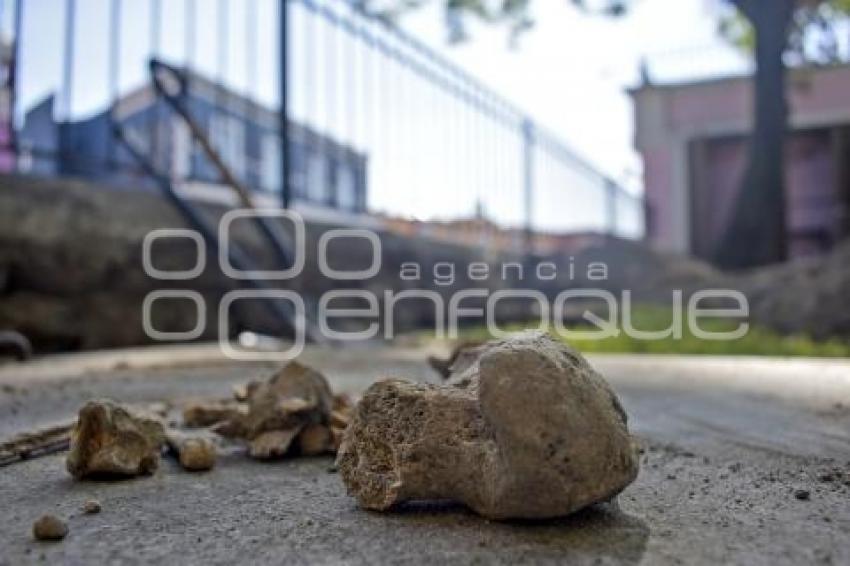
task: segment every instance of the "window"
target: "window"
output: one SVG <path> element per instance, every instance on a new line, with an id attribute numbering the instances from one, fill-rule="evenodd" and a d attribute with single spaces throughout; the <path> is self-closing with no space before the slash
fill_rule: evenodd
<path id="1" fill-rule="evenodd" d="M 303 144 L 297 140 L 293 140 L 290 147 L 289 156 L 291 160 L 291 168 L 290 173 L 292 186 L 293 196 L 300 198 L 305 198 L 307 193 L 306 184 L 306 177 L 307 177 L 305 160 L 306 150 Z"/>
<path id="2" fill-rule="evenodd" d="M 337 201 L 339 208 L 347 210 L 357 210 L 358 198 L 355 173 L 349 164 L 343 162 L 338 165 L 336 179 Z"/>
<path id="3" fill-rule="evenodd" d="M 187 179 L 191 174 L 191 136 L 187 125 L 183 122 L 182 118 L 176 117 L 172 120 L 171 143 L 171 171 L 173 179 Z"/>
<path id="4" fill-rule="evenodd" d="M 329 200 L 329 191 L 330 185 L 328 178 L 328 174 L 327 163 L 324 156 L 320 153 L 314 151 L 309 153 L 307 173 L 307 197 L 309 200 L 321 203 L 327 203 Z"/>
<path id="5" fill-rule="evenodd" d="M 260 185 L 263 190 L 270 191 L 279 191 L 281 188 L 280 180 L 281 166 L 281 146 L 280 141 L 277 135 L 273 133 L 264 133 L 261 139 Z"/>
<path id="6" fill-rule="evenodd" d="M 213 115 L 210 124 L 210 141 L 213 147 L 236 177 L 244 178 L 245 168 L 245 125 L 240 118 L 229 115 L 219 113 Z"/>

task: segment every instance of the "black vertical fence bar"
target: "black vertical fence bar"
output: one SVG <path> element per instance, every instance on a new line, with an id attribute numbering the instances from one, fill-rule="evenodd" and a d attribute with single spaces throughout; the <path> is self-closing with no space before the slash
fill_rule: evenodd
<path id="1" fill-rule="evenodd" d="M 164 116 L 161 108 L 155 101 L 153 110 L 150 114 L 149 125 L 149 144 L 152 160 L 158 167 L 163 168 L 166 164 L 162 162 L 164 159 L 164 153 L 161 147 L 161 142 L 159 133 L 160 123 Z M 150 0 L 149 23 L 148 31 L 149 33 L 149 51 L 151 60 L 159 56 L 161 35 L 160 33 L 161 17 L 161 4 L 160 0 Z"/>
<path id="2" fill-rule="evenodd" d="M 290 111 L 289 104 L 289 36 L 289 0 L 280 0 L 279 61 L 279 94 L 280 100 L 279 113 L 281 148 L 281 206 L 285 209 L 290 208 L 292 199 L 291 176 L 291 145 L 289 122 Z"/>
<path id="3" fill-rule="evenodd" d="M 23 0 L 16 0 L 14 4 L 14 17 L 13 42 L 11 48 L 11 56 L 10 67 L 8 71 L 7 83 L 9 95 L 10 105 L 9 111 L 10 115 L 10 146 L 14 155 L 17 156 L 19 148 L 17 133 L 17 128 L 14 126 L 17 119 L 17 102 L 18 96 L 17 89 L 20 76 L 20 71 L 21 37 L 23 9 Z M 17 157 L 15 159 L 15 167 L 17 170 Z"/>
<path id="4" fill-rule="evenodd" d="M 245 36 L 244 57 L 244 61 L 246 72 L 246 82 L 249 100 L 256 100 L 257 65 L 256 64 L 258 56 L 257 47 L 257 37 L 254 31 L 257 26 L 256 12 L 257 8 L 256 3 L 257 0 L 246 0 L 246 4 L 244 14 L 244 30 Z M 257 118 L 253 114 L 251 118 Z"/>
<path id="5" fill-rule="evenodd" d="M 217 78 L 215 111 L 210 123 L 211 127 L 214 121 L 218 120 L 222 131 L 226 132 L 228 115 L 228 108 L 226 92 L 227 88 L 228 63 L 227 58 L 229 46 L 228 5 L 228 0 L 218 0 L 216 7 L 216 27 L 218 34 L 216 56 L 216 68 Z M 222 147 L 218 145 L 217 149 L 229 167 L 233 164 Z M 219 141 L 211 135 L 211 140 L 214 145 Z"/>
<path id="6" fill-rule="evenodd" d="M 304 128 L 301 133 L 299 139 L 302 149 L 302 162 L 298 188 L 298 196 L 306 198 L 308 187 L 309 148 L 307 135 L 305 130 L 312 126 L 311 120 L 315 121 L 317 114 L 315 107 L 315 92 L 317 92 L 318 79 L 317 64 L 315 55 L 316 51 L 318 18 L 305 9 L 306 22 L 304 28 L 304 83 L 306 91 Z"/>
<path id="7" fill-rule="evenodd" d="M 336 133 L 340 130 L 339 126 L 341 115 L 340 108 L 340 59 L 339 38 L 340 30 L 333 15 L 327 34 L 328 40 L 326 46 L 328 54 L 325 58 L 329 65 L 327 90 L 326 88 L 327 104 L 329 109 L 328 120 L 323 135 L 332 140 L 329 151 L 323 157 L 323 162 L 325 185 L 324 204 L 333 206 L 336 198 L 336 193 L 334 185 L 333 165 L 340 156 L 340 145 L 341 137 Z"/>
<path id="8" fill-rule="evenodd" d="M 257 73 L 256 62 L 258 57 L 257 48 L 257 36 L 253 31 L 257 25 L 256 14 L 256 0 L 247 0 L 244 10 L 244 60 L 246 76 L 246 102 L 249 106 L 246 114 L 248 118 L 248 128 L 243 142 L 247 160 L 247 166 L 246 171 L 253 173 L 254 186 L 258 189 L 268 189 L 264 182 L 261 160 L 263 156 L 263 145 L 266 134 L 265 126 L 257 110 L 258 105 L 257 86 Z M 253 137 L 254 142 L 252 147 L 251 141 Z M 254 154 L 250 153 L 253 147 Z M 250 181 L 250 177 L 245 180 Z"/>
<path id="9" fill-rule="evenodd" d="M 377 165 L 374 154 L 379 146 L 382 133 L 380 122 L 378 116 L 381 108 L 380 104 L 381 83 L 379 54 L 377 42 L 372 39 L 368 55 L 369 66 L 369 92 L 367 100 L 369 105 L 370 155 L 369 173 L 376 178 Z M 369 32 L 369 37 L 374 39 L 376 26 L 374 21 L 370 20 L 366 28 Z M 374 203 L 374 195 L 370 190 L 367 199 L 371 198 Z"/>
<path id="10" fill-rule="evenodd" d="M 187 97 L 191 96 L 193 85 L 193 78 L 194 68 L 196 64 L 196 48 L 197 8 L 195 0 L 185 0 L 184 9 L 184 66 L 186 70 L 185 76 L 186 80 L 185 88 L 180 96 Z M 198 176 L 198 166 L 195 161 L 196 145 L 196 141 L 193 135 L 187 135 L 188 167 L 184 181 L 193 180 Z M 183 104 L 186 105 L 186 100 L 182 100 Z"/>
<path id="11" fill-rule="evenodd" d="M 344 32 L 336 8 L 333 9 L 336 16 L 335 25 L 332 26 L 332 44 L 331 48 L 334 53 L 332 74 L 334 78 L 334 86 L 332 94 L 335 118 L 329 126 L 327 133 L 329 137 L 336 138 L 335 150 L 332 158 L 328 163 L 328 182 L 330 190 L 329 205 L 338 208 L 340 203 L 338 176 L 338 163 L 344 159 L 344 153 L 347 143 L 345 138 L 347 121 L 345 117 L 345 107 L 343 96 L 345 89 L 344 83 L 345 79 L 345 52 L 343 48 L 343 36 Z"/>
<path id="12" fill-rule="evenodd" d="M 322 58 L 317 59 L 317 93 L 321 90 L 321 99 L 323 104 L 316 116 L 314 132 L 316 136 L 311 136 L 311 150 L 307 170 L 307 186 L 308 198 L 314 202 L 325 204 L 327 200 L 327 187 L 314 186 L 313 178 L 316 174 L 319 179 L 327 182 L 327 170 L 326 157 L 332 153 L 330 146 L 326 144 L 326 136 L 334 111 L 334 106 L 329 87 L 332 83 L 332 54 L 330 47 L 332 40 L 332 34 L 328 27 L 327 18 L 317 18 L 316 45 L 321 47 Z"/>
<path id="13" fill-rule="evenodd" d="M 350 48 L 343 46 L 343 50 L 346 55 L 346 65 L 344 66 L 346 73 L 346 83 L 343 91 L 346 95 L 347 102 L 346 106 L 347 132 L 348 142 L 351 150 L 355 152 L 358 148 L 357 125 L 357 115 L 359 95 L 358 80 L 358 43 L 354 35 L 346 34 L 345 38 Z"/>
<path id="14" fill-rule="evenodd" d="M 110 110 L 108 116 L 110 124 L 110 135 L 114 138 L 109 146 L 108 165 L 109 169 L 116 169 L 120 166 L 117 161 L 117 141 L 114 137 L 117 105 L 119 100 L 119 73 L 121 41 L 120 32 L 121 32 L 122 0 L 111 0 L 110 5 L 109 55 L 108 62 L 108 78 L 110 93 Z"/>

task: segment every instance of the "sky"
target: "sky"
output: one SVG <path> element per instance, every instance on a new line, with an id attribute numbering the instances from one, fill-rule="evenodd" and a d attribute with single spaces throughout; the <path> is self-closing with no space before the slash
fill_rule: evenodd
<path id="1" fill-rule="evenodd" d="M 555 132 L 596 165 L 634 190 L 639 190 L 640 161 L 633 150 L 633 111 L 626 89 L 639 83 L 638 72 L 641 57 L 649 57 L 658 80 L 684 80 L 732 72 L 746 67 L 746 61 L 717 34 L 717 16 L 726 6 L 722 0 L 636 0 L 626 17 L 615 19 L 586 15 L 566 0 L 537 0 L 531 3 L 535 26 L 521 37 L 517 45 L 510 46 L 506 30 L 470 21 L 470 40 L 459 45 L 447 45 L 441 13 L 433 1 L 431 7 L 401 20 L 404 27 L 514 101 Z"/>
<path id="2" fill-rule="evenodd" d="M 637 84 L 640 57 L 650 56 L 653 79 L 676 80 L 733 72 L 746 66 L 744 60 L 716 35 L 716 16 L 724 0 L 636 0 L 628 16 L 617 20 L 583 14 L 565 0 L 536 0 L 533 4 L 535 26 L 511 47 L 506 29 L 470 22 L 470 41 L 449 46 L 439 1 L 401 19 L 401 27 L 522 109 L 540 126 L 555 134 L 579 157 L 635 194 L 642 192 L 640 160 L 633 149 L 633 113 L 627 87 Z M 477 208 L 504 224 L 520 224 L 526 215 L 523 189 L 523 139 L 516 126 L 504 127 L 392 61 L 375 70 L 364 55 L 370 49 L 310 15 L 298 0 L 292 3 L 292 100 L 294 117 L 369 155 L 370 208 L 421 218 L 469 217 Z M 149 0 L 122 0 L 117 29 L 110 24 L 111 0 L 77 0 L 73 77 L 67 109 L 61 98 L 57 113 L 78 119 L 104 110 L 116 90 L 124 94 L 146 80 L 145 62 L 151 53 L 178 64 L 188 61 L 199 71 L 272 108 L 278 103 L 277 0 L 195 0 L 195 27 L 186 35 L 187 0 L 160 0 L 160 31 L 150 27 L 156 2 Z M 532 155 L 535 194 L 531 204 L 533 221 L 545 230 L 604 228 L 607 216 L 602 179 L 567 160 L 557 158 L 537 147 Z M 66 0 L 25 0 L 19 100 L 24 109 L 52 92 L 62 91 Z M 625 232 L 636 235 L 640 232 L 640 206 L 625 200 L 618 210 Z M 2 30 L 11 29 L 10 0 L 0 0 Z M 110 29 L 121 31 L 117 54 L 110 51 Z M 118 63 L 117 82 L 111 81 L 111 63 Z M 338 0 L 319 0 L 319 4 L 339 8 Z M 389 46 L 404 51 L 403 45 L 389 41 Z M 217 18 L 222 6 L 226 19 Z"/>

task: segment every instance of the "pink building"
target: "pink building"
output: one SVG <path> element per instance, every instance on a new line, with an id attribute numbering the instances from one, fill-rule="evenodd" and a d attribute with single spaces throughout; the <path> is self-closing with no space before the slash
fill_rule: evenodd
<path id="1" fill-rule="evenodd" d="M 644 85 L 632 91 L 636 116 L 636 146 L 644 161 L 647 239 L 658 248 L 708 258 L 712 258 L 727 225 L 747 160 L 746 144 L 752 116 L 752 81 L 748 76 L 665 86 Z M 842 238 L 850 236 L 850 66 L 796 69 L 789 73 L 790 132 L 786 149 L 787 226 L 790 258 L 823 253 Z"/>

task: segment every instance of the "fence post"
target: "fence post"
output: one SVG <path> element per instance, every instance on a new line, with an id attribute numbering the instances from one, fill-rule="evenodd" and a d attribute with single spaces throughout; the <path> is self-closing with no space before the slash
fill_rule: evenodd
<path id="1" fill-rule="evenodd" d="M 534 164 L 535 126 L 532 120 L 528 118 L 524 118 L 522 122 L 523 148 L 523 186 L 525 217 L 524 221 L 525 225 L 525 253 L 530 256 L 533 252 L 534 244 L 533 240 L 534 236 L 533 214 L 534 198 Z"/>
<path id="2" fill-rule="evenodd" d="M 280 163 L 281 206 L 285 209 L 290 208 L 292 195 L 291 178 L 291 153 L 290 142 L 288 85 L 289 65 L 288 32 L 288 0 L 280 0 L 280 70 L 280 107 L 279 111 L 281 165 Z"/>
<path id="3" fill-rule="evenodd" d="M 10 148 L 12 153 L 13 165 L 13 170 L 17 173 L 19 154 L 18 133 L 16 125 L 17 107 L 17 89 L 19 73 L 19 67 L 21 48 L 21 42 L 20 35 L 22 28 L 22 6 L 23 0 L 15 0 L 14 7 L 13 37 L 11 49 L 11 62 L 7 77 L 7 88 L 9 95 L 9 122 Z"/>

